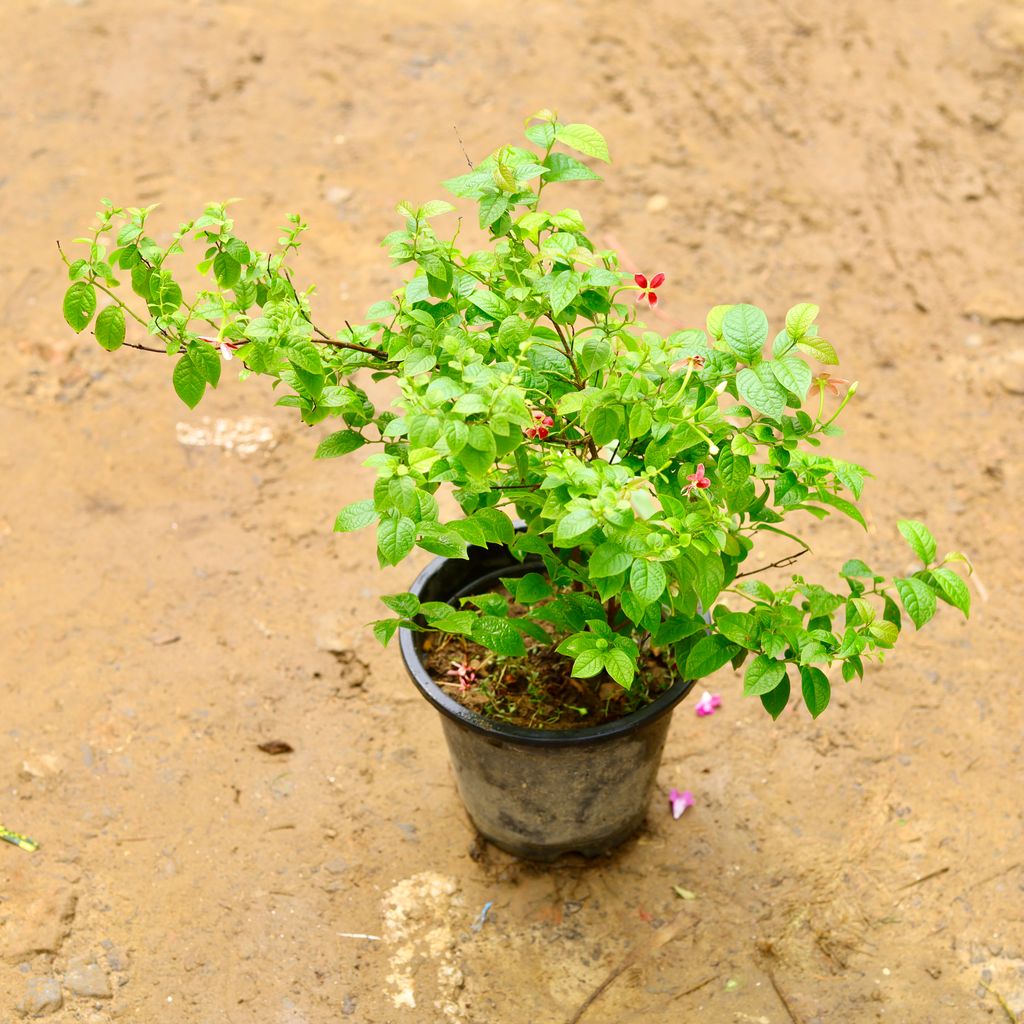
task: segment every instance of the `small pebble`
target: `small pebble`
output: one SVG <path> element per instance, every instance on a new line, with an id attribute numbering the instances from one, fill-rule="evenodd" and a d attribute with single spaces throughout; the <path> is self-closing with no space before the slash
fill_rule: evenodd
<path id="1" fill-rule="evenodd" d="M 21 1016 L 38 1017 L 46 1016 L 62 1008 L 63 1002 L 60 984 L 56 979 L 35 977 L 27 980 L 23 998 L 17 1005 L 15 1009 Z"/>
<path id="2" fill-rule="evenodd" d="M 76 995 L 88 998 L 111 999 L 111 990 L 109 980 L 106 974 L 91 956 L 75 957 L 69 962 L 69 966 L 64 978 L 64 984 L 67 989 Z"/>

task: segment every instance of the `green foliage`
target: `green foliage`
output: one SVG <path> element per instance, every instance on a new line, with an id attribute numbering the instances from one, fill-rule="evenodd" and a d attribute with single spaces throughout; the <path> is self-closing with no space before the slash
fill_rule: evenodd
<path id="1" fill-rule="evenodd" d="M 904 519 L 898 527 L 922 567 L 893 581 L 854 557 L 843 565 L 834 591 L 796 575 L 776 588 L 741 571 L 763 533 L 775 533 L 802 545 L 793 520 L 839 514 L 866 525 L 858 504 L 869 472 L 820 450 L 857 386 L 830 407 L 826 395 L 841 383 L 816 369 L 839 363 L 834 345 L 818 336 L 816 304 L 794 304 L 773 337 L 766 311 L 748 303 L 715 305 L 701 327 L 662 335 L 643 324 L 633 275 L 591 239 L 578 209 L 547 202 L 565 186 L 599 179 L 589 162 L 610 159 L 601 133 L 542 109 L 525 123 L 528 146 L 504 145 L 467 173 L 443 183 L 453 196 L 472 203 L 489 243 L 477 251 L 462 246 L 454 205 L 442 199 L 397 204 L 398 227 L 382 241 L 398 273 L 393 291 L 369 308 L 365 320 L 331 333 L 313 319 L 313 287 L 296 288 L 289 264 L 308 226 L 290 214 L 275 244 L 262 250 L 237 235 L 228 203 L 211 204 L 168 236 L 150 229 L 151 208 L 103 206 L 78 258 L 64 257 L 70 283 L 62 304 L 65 321 L 79 333 L 95 321 L 96 340 L 108 351 L 124 346 L 168 353 L 174 391 L 192 409 L 230 366 L 272 379 L 279 405 L 293 408 L 306 425 L 326 424 L 314 457 L 327 460 L 356 453 L 376 477 L 371 495 L 342 507 L 333 526 L 339 533 L 374 527 L 380 565 L 397 565 L 420 550 L 451 558 L 473 557 L 473 548 L 500 543 L 538 565 L 505 581 L 508 594 L 480 595 L 455 606 L 396 594 L 385 601 L 394 616 L 373 624 L 384 643 L 401 627 L 467 636 L 501 659 L 524 657 L 527 638 L 569 659 L 576 678 L 614 681 L 643 698 L 649 650 L 693 680 L 729 666 L 743 669 L 743 688 L 778 719 L 798 678 L 805 708 L 817 717 L 830 701 L 830 665 L 849 683 L 894 646 L 905 615 L 919 629 L 934 615 L 938 599 L 969 615 L 970 591 L 953 566 L 969 562 L 955 551 L 937 563 L 935 540 L 921 522 Z M 179 279 L 181 258 L 192 249 L 205 284 L 187 296 Z M 365 380 L 388 381 L 394 402 L 379 408 L 364 388 Z M 451 494 L 461 511 L 452 519 L 442 512 L 439 494 Z M 98 292 L 113 300 L 96 317 Z"/>

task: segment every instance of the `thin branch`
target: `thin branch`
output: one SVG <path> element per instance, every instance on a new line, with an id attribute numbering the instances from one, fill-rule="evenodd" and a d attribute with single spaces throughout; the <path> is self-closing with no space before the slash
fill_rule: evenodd
<path id="1" fill-rule="evenodd" d="M 934 878 L 942 875 L 946 873 L 951 869 L 948 865 L 935 870 L 923 876 L 903 885 L 897 887 L 898 891 L 913 887 Z"/>
<path id="2" fill-rule="evenodd" d="M 351 342 L 340 341 L 332 338 L 312 321 L 299 300 L 295 287 L 287 270 L 282 265 L 279 270 L 291 289 L 297 307 L 300 313 L 320 340 L 313 343 L 330 345 L 335 347 L 363 352 L 376 358 L 387 361 L 387 354 L 381 350 Z M 345 321 L 347 327 L 351 330 L 351 325 Z"/>
<path id="3" fill-rule="evenodd" d="M 146 346 L 139 344 L 126 341 L 119 347 L 126 347 L 138 350 L 143 351 L 167 355 L 166 348 L 157 348 Z"/>
<path id="4" fill-rule="evenodd" d="M 457 125 L 453 125 L 453 129 L 455 133 L 464 156 L 470 169 L 473 170 L 474 166 L 468 155 L 461 136 L 457 127 Z"/>
<path id="5" fill-rule="evenodd" d="M 766 964 L 766 969 L 770 983 L 775 993 L 793 1024 L 801 1024 L 800 1020 L 794 1012 L 785 994 L 784 994 L 777 981 L 773 970 L 770 965 Z"/>
<path id="6" fill-rule="evenodd" d="M 577 390 L 584 391 L 585 385 L 581 377 L 569 343 L 559 324 L 551 316 L 547 316 L 561 342 L 563 351 L 572 369 Z M 588 449 L 592 460 L 599 459 L 599 453 L 593 438 L 588 435 L 587 439 Z"/>
<path id="7" fill-rule="evenodd" d="M 791 565 L 811 549 L 805 548 L 796 553 L 769 564 L 747 572 L 737 574 L 734 578 L 737 579 L 757 574 L 773 568 L 782 568 Z"/>

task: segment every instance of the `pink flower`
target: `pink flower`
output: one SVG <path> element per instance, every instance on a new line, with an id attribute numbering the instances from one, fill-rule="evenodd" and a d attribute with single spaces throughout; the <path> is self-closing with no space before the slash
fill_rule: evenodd
<path id="1" fill-rule="evenodd" d="M 471 686 L 477 682 L 477 675 L 475 670 L 467 663 L 463 663 L 452 661 L 452 669 L 447 671 L 446 675 L 455 677 L 458 681 L 460 692 L 465 693 Z"/>
<path id="2" fill-rule="evenodd" d="M 849 385 L 849 381 L 845 379 L 833 377 L 828 372 L 823 372 L 816 378 L 814 382 L 823 388 L 827 388 L 833 396 L 839 396 L 841 387 Z"/>
<path id="3" fill-rule="evenodd" d="M 552 417 L 544 414 L 540 409 L 533 412 L 534 425 L 525 429 L 524 431 L 526 438 L 543 440 L 547 438 L 554 421 Z"/>
<path id="4" fill-rule="evenodd" d="M 233 351 L 241 346 L 242 342 L 231 342 L 224 339 L 216 339 L 199 335 L 200 339 L 216 346 L 225 361 L 230 361 L 233 357 Z"/>
<path id="5" fill-rule="evenodd" d="M 672 815 L 674 819 L 679 819 L 687 808 L 694 806 L 695 802 L 692 792 L 685 790 L 681 792 L 674 788 L 672 788 L 669 794 L 669 801 Z"/>
<path id="6" fill-rule="evenodd" d="M 646 300 L 651 308 L 656 307 L 659 301 L 655 289 L 659 288 L 665 281 L 665 277 L 664 273 L 655 274 L 649 281 L 645 275 L 639 273 L 634 275 L 635 284 L 641 289 L 636 300 L 639 303 Z"/>
<path id="7" fill-rule="evenodd" d="M 710 716 L 721 704 L 721 699 L 719 695 L 711 693 L 705 689 L 695 706 L 695 711 L 698 717 L 703 717 Z"/>
<path id="8" fill-rule="evenodd" d="M 705 468 L 704 464 L 698 464 L 696 472 L 687 476 L 687 480 L 691 482 L 683 488 L 683 493 L 691 493 L 695 489 L 705 490 L 711 486 L 711 481 L 705 474 Z"/>

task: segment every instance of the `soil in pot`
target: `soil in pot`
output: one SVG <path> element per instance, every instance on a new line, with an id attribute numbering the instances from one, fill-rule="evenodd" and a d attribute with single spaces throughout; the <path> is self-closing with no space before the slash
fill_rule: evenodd
<path id="1" fill-rule="evenodd" d="M 642 652 L 636 681 L 628 691 L 604 674 L 587 680 L 571 677 L 572 660 L 531 636 L 524 636 L 527 657 L 508 658 L 497 655 L 461 634 L 434 634 L 424 638 L 422 648 L 423 662 L 437 684 L 463 706 L 494 719 L 525 728 L 570 729 L 599 725 L 620 719 L 649 704 L 672 686 L 675 676 L 655 651 Z M 509 613 L 514 617 L 525 610 L 512 602 Z M 505 588 L 494 588 L 493 592 L 509 597 Z"/>

